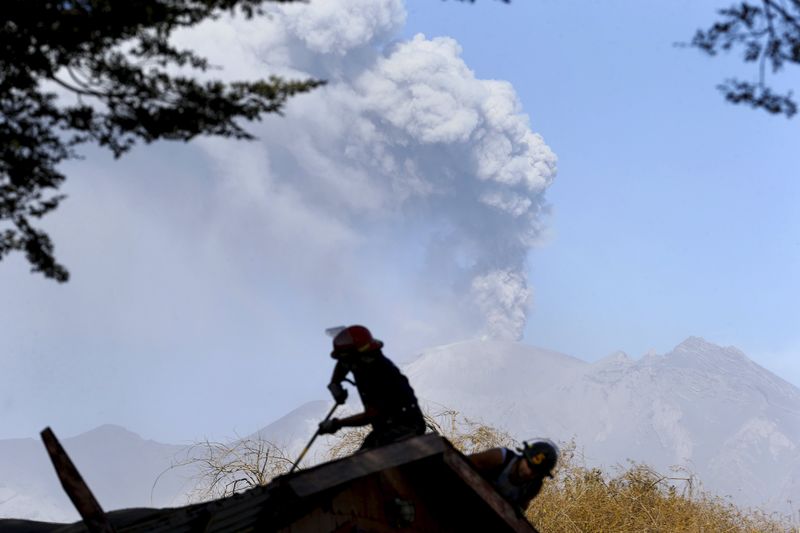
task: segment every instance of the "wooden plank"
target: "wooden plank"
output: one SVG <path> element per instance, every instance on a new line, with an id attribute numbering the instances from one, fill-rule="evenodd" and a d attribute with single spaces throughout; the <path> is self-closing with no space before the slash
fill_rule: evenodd
<path id="1" fill-rule="evenodd" d="M 509 502 L 504 499 L 468 462 L 466 458 L 453 447 L 444 452 L 444 462 L 488 505 L 507 523 L 512 530 L 521 533 L 537 533 L 536 529 L 523 517 L 519 515 Z"/>
<path id="2" fill-rule="evenodd" d="M 41 432 L 41 436 L 62 486 L 80 515 L 86 527 L 90 533 L 116 533 L 103 510 L 71 460 L 50 428 L 48 427 Z"/>
<path id="3" fill-rule="evenodd" d="M 287 483 L 298 496 L 303 497 L 343 484 L 358 478 L 390 468 L 442 453 L 447 448 L 444 439 L 438 435 L 430 434 L 412 438 L 371 450 L 357 453 L 347 458 L 321 465 L 305 471 L 298 473 L 287 479 Z"/>
<path id="4" fill-rule="evenodd" d="M 332 531 L 341 527 L 383 532 L 396 531 L 450 532 L 479 522 L 492 530 L 536 533 L 535 529 L 491 486 L 449 442 L 437 435 L 426 435 L 405 440 L 280 478 L 272 484 L 219 500 L 176 509 L 153 510 L 127 510 L 108 513 L 107 517 L 121 532 L 187 532 L 201 529 L 211 532 L 274 530 L 289 532 Z M 391 503 L 397 497 L 414 506 L 415 517 L 410 525 L 394 524 Z M 82 522 L 59 530 L 72 533 L 85 530 Z M 469 508 L 461 508 L 466 501 Z"/>

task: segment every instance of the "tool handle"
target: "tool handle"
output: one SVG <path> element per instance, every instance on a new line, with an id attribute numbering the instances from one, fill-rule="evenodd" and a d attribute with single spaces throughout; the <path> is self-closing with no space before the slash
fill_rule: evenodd
<path id="1" fill-rule="evenodd" d="M 297 468 L 304 457 L 318 436 L 321 429 L 318 428 L 293 465 L 288 474 L 290 474 Z M 338 408 L 339 404 L 335 402 L 334 404 L 323 421 L 324 422 L 330 419 L 334 412 Z"/>

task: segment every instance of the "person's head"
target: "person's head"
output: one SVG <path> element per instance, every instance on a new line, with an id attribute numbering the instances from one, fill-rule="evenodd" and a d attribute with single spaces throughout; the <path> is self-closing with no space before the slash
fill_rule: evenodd
<path id="1" fill-rule="evenodd" d="M 333 340 L 333 350 L 331 353 L 331 358 L 352 361 L 368 359 L 378 354 L 383 346 L 383 342 L 373 337 L 371 333 L 366 327 L 359 325 L 354 325 L 345 328 L 336 335 Z"/>
<path id="2" fill-rule="evenodd" d="M 557 463 L 559 451 L 555 443 L 547 439 L 544 439 L 531 442 L 524 441 L 522 447 L 517 449 L 525 459 L 520 461 L 520 466 L 518 472 L 519 477 L 526 480 L 539 479 L 546 477 L 553 477 L 552 472 Z"/>

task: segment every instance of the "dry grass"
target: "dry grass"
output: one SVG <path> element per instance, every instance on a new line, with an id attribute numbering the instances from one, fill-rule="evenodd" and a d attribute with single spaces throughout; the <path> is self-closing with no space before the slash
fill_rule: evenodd
<path id="1" fill-rule="evenodd" d="M 435 412 L 424 413 L 425 421 L 429 431 L 436 433 L 446 438 L 458 449 L 463 453 L 468 454 L 494 447 L 510 447 L 518 444 L 509 434 L 462 416 L 455 410 L 443 408 Z M 329 450 L 328 459 L 333 460 L 347 456 L 357 451 L 370 431 L 370 426 L 351 428 L 333 435 L 334 441 Z"/>
<path id="2" fill-rule="evenodd" d="M 575 444 L 569 444 L 562 452 L 555 478 L 546 482 L 543 491 L 532 503 L 526 513 L 527 518 L 543 533 L 593 533 L 608 532 L 623 533 L 656 532 L 716 533 L 784 533 L 794 530 L 787 520 L 776 517 L 769 517 L 759 512 L 739 509 L 730 503 L 697 490 L 695 477 L 684 471 L 679 475 L 666 476 L 655 471 L 647 465 L 631 463 L 629 467 L 610 474 L 585 466 L 581 458 L 575 452 Z"/>
<path id="3" fill-rule="evenodd" d="M 228 496 L 258 486 L 266 485 L 274 478 L 289 471 L 294 462 L 282 448 L 265 440 L 248 438 L 229 443 L 212 442 L 207 440 L 193 445 L 186 453 L 187 459 L 174 463 L 170 468 L 188 467 L 195 472 L 194 487 L 187 497 L 188 502 L 200 502 Z"/>
<path id="4" fill-rule="evenodd" d="M 543 490 L 526 511 L 526 517 L 543 533 L 639 533 L 643 532 L 728 533 L 775 533 L 800 532 L 800 528 L 792 526 L 787 519 L 738 508 L 725 500 L 708 495 L 697 488 L 696 478 L 688 472 L 678 469 L 670 475 L 661 474 L 646 465 L 634 463 L 611 474 L 586 466 L 574 443 L 562 444 L 561 455 L 554 479 L 545 481 Z M 205 452 L 190 462 L 200 467 L 201 475 L 195 497 L 201 499 L 216 498 L 267 483 L 273 478 L 288 471 L 293 462 L 280 448 L 264 441 L 243 440 L 233 445 L 205 442 L 198 445 Z M 490 426 L 464 417 L 454 410 L 444 409 L 424 415 L 429 429 L 447 438 L 463 453 L 469 454 L 495 447 L 514 447 L 519 444 L 509 435 Z M 344 457 L 356 451 L 370 430 L 368 426 L 338 432 L 329 450 L 328 459 L 332 460 Z"/>
<path id="5" fill-rule="evenodd" d="M 660 474 L 647 465 L 634 463 L 611 474 L 587 467 L 573 442 L 562 446 L 560 459 L 554 478 L 546 481 L 543 490 L 526 511 L 526 517 L 543 533 L 640 533 L 644 532 L 729 533 L 773 533 L 800 532 L 784 518 L 765 515 L 758 511 L 743 510 L 724 500 L 699 491 L 696 477 L 684 469 L 674 469 L 670 475 Z M 495 447 L 516 447 L 519 443 L 508 434 L 485 424 L 464 417 L 454 410 L 444 409 L 438 413 L 426 416 L 429 427 L 446 437 L 463 453 L 468 454 Z"/>
<path id="6" fill-rule="evenodd" d="M 370 431 L 372 426 L 364 426 L 360 427 L 350 428 L 338 432 L 330 437 L 333 441 L 328 451 L 327 459 L 333 461 L 351 455 L 357 451 Z"/>
<path id="7" fill-rule="evenodd" d="M 455 410 L 444 408 L 437 412 L 425 415 L 426 423 L 430 430 L 448 439 L 458 450 L 467 455 L 496 447 L 506 447 L 513 448 L 520 444 L 507 433 L 478 421 L 465 417 Z"/>

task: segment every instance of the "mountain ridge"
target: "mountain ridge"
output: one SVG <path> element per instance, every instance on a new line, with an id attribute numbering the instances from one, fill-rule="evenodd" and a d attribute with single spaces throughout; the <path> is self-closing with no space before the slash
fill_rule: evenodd
<path id="1" fill-rule="evenodd" d="M 720 347 L 699 337 L 690 337 L 662 356 L 651 352 L 635 359 L 619 351 L 591 363 L 559 352 L 508 341 L 468 340 L 428 349 L 402 367 L 420 399 L 433 412 L 449 408 L 510 433 L 514 438 L 548 437 L 561 442 L 576 441 L 590 465 L 611 469 L 629 459 L 646 463 L 663 472 L 673 465 L 686 466 L 715 494 L 730 496 L 735 504 L 786 512 L 786 500 L 800 501 L 800 429 L 800 389 L 757 364 L 735 347 Z M 170 466 L 188 447 L 147 440 L 118 425 L 106 424 L 62 441 L 104 508 L 183 504 L 189 474 L 171 471 L 160 479 L 151 498 L 154 478 Z M 63 521 L 77 520 L 77 515 L 62 490 L 42 445 L 36 438 L 0 439 L 0 516 Z M 244 438 L 264 438 L 294 454 L 304 445 L 332 404 L 330 400 L 309 401 Z M 324 460 L 330 438 L 319 439 L 308 459 L 309 463 Z M 357 394 L 351 394 L 351 401 L 336 414 L 357 410 Z M 117 480 L 126 479 L 124 491 Z"/>
<path id="2" fill-rule="evenodd" d="M 505 357 L 501 369 L 476 368 L 473 377 L 462 378 L 464 362 L 473 361 L 476 354 L 458 354 L 466 344 L 450 344 L 446 349 L 431 350 L 405 367 L 421 401 L 455 408 L 467 416 L 494 425 L 520 439 L 532 434 L 546 435 L 560 442 L 577 441 L 591 465 L 608 469 L 627 459 L 647 463 L 663 472 L 673 466 L 687 467 L 698 475 L 708 489 L 718 494 L 731 494 L 737 504 L 788 512 L 785 499 L 798 500 L 800 452 L 790 444 L 800 441 L 800 389 L 757 364 L 735 347 L 721 347 L 698 337 L 689 337 L 665 355 L 647 354 L 636 360 L 618 352 L 592 363 L 559 365 L 560 360 L 537 348 L 520 345 L 514 357 Z M 503 397 L 487 401 L 481 392 L 487 389 L 503 390 Z M 482 352 L 496 348 L 509 354 L 507 345 L 484 341 Z M 732 478 L 726 465 L 740 464 L 743 478 Z M 453 372 L 440 362 L 452 360 L 461 361 Z M 507 367 L 515 367 L 519 376 L 508 376 Z M 760 453 L 760 449 L 776 449 L 774 456 Z M 444 354 L 440 361 L 431 361 L 433 354 Z M 529 377 L 536 370 L 546 377 Z M 528 380 L 536 387 L 521 387 Z"/>

